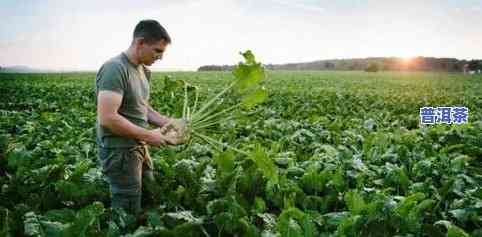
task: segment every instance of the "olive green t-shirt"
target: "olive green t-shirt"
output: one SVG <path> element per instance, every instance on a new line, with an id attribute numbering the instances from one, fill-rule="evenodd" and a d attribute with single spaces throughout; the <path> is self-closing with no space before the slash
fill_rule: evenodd
<path id="1" fill-rule="evenodd" d="M 131 122 L 139 126 L 146 128 L 148 127 L 148 120 L 147 116 L 148 110 L 150 71 L 142 65 L 135 65 L 130 62 L 125 54 L 121 54 L 105 62 L 99 70 L 96 76 L 96 99 L 100 90 L 105 90 L 115 92 L 122 95 L 122 103 L 117 112 L 122 116 Z M 107 148 L 111 148 L 130 147 L 138 145 L 139 141 L 131 138 L 123 137 L 114 134 L 107 128 L 99 124 L 99 120 L 96 123 L 96 131 L 97 143 L 100 147 Z"/>

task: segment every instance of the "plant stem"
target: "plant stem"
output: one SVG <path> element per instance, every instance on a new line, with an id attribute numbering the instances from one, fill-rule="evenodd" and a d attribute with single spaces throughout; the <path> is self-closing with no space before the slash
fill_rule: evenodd
<path id="1" fill-rule="evenodd" d="M 194 105 L 192 111 L 192 113 L 196 112 L 198 99 L 199 93 L 196 87 L 195 92 L 195 98 Z"/>
<path id="2" fill-rule="evenodd" d="M 236 84 L 236 81 L 235 81 L 229 85 L 229 86 L 224 89 L 214 97 L 201 107 L 199 111 L 195 111 L 197 112 L 192 116 L 195 118 L 199 116 L 201 114 L 215 102 L 216 102 L 218 98 L 219 98 L 224 94 Z"/>
<path id="3" fill-rule="evenodd" d="M 221 105 L 222 101 L 220 103 L 216 103 L 214 104 L 207 110 L 201 114 L 191 116 L 194 118 L 190 121 L 193 123 L 195 123 L 209 115 L 215 113 L 216 110 L 218 110 L 218 107 Z"/>
<path id="4" fill-rule="evenodd" d="M 220 145 L 230 149 L 239 153 L 243 154 L 247 156 L 250 155 L 247 152 L 240 150 L 229 145 L 225 144 L 207 136 L 194 131 L 193 130 L 193 134 L 199 137 L 204 139 L 205 140 L 209 140 L 214 143 L 218 145 Z"/>
<path id="5" fill-rule="evenodd" d="M 233 110 L 238 107 L 239 107 L 239 103 L 238 105 L 235 105 L 221 111 L 210 115 L 208 114 L 204 116 L 202 116 L 198 118 L 195 119 L 197 120 L 191 121 L 195 124 L 202 123 L 222 114 L 229 112 Z"/>
<path id="6" fill-rule="evenodd" d="M 187 110 L 186 121 L 190 121 L 191 119 L 192 114 L 191 113 L 190 108 L 188 105 Z"/>
<path id="7" fill-rule="evenodd" d="M 227 121 L 232 119 L 232 117 L 226 117 L 224 118 L 219 120 L 213 121 L 209 121 L 199 124 L 192 125 L 195 130 L 198 130 L 204 128 L 209 127 L 213 125 L 223 123 L 221 122 Z"/>
<path id="8" fill-rule="evenodd" d="M 187 110 L 188 104 L 188 98 L 187 87 L 187 83 L 184 83 L 184 100 L 183 109 L 182 118 L 186 119 Z"/>
<path id="9" fill-rule="evenodd" d="M 211 146 L 216 150 L 218 151 L 222 151 L 218 146 L 218 145 L 209 140 L 204 137 L 198 135 L 194 135 L 198 137 L 205 142 Z"/>

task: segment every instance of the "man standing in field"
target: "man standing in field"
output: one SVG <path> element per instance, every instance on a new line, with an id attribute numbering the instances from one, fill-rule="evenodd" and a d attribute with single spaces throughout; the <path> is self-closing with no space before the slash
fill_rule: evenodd
<path id="1" fill-rule="evenodd" d="M 153 180 L 152 168 L 152 162 L 147 149 L 147 144 L 152 146 L 175 145 L 179 142 L 173 137 L 162 135 L 159 128 L 165 126 L 172 123 L 177 123 L 175 119 L 165 117 L 156 112 L 149 104 L 149 83 L 152 73 L 144 66 L 150 66 L 157 60 L 162 59 L 163 54 L 171 40 L 166 30 L 156 20 L 143 20 L 138 23 L 135 28 L 131 45 L 127 50 L 103 64 L 96 76 L 97 118 L 96 129 L 97 143 L 99 150 L 99 158 L 104 173 L 109 181 L 111 193 L 111 207 L 116 208 L 122 208 L 132 214 L 138 214 L 141 210 L 141 195 L 143 182 Z M 148 129 L 149 124 L 158 127 L 152 130 Z"/>

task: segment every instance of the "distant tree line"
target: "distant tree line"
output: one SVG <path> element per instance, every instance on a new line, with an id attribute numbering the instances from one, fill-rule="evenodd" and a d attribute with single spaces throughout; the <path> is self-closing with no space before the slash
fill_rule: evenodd
<path id="1" fill-rule="evenodd" d="M 482 60 L 471 60 L 467 65 L 468 70 L 474 71 L 478 70 L 482 70 Z"/>
<path id="2" fill-rule="evenodd" d="M 227 65 L 220 65 L 222 66 L 216 65 L 206 65 L 198 68 L 198 71 L 229 71 L 233 69 L 234 67 L 235 66 Z"/>
<path id="3" fill-rule="evenodd" d="M 434 71 L 457 72 L 463 72 L 464 69 L 473 71 L 482 70 L 482 60 L 459 60 L 455 58 L 444 58 L 422 57 L 417 57 L 409 59 L 397 58 L 394 57 L 390 58 L 373 58 L 351 59 L 344 59 L 324 60 L 302 63 L 274 64 L 266 64 L 265 67 L 272 70 L 352 70 L 379 71 Z M 232 70 L 233 66 L 229 65 L 208 65 L 199 67 L 198 71 L 221 71 Z"/>

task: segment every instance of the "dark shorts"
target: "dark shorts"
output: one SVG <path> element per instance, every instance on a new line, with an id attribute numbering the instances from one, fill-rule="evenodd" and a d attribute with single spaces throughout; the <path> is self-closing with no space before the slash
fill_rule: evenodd
<path id="1" fill-rule="evenodd" d="M 153 181 L 154 179 L 152 171 L 153 167 L 146 144 L 128 148 L 99 148 L 99 160 L 102 166 L 103 172 L 106 176 L 109 183 L 112 197 L 111 202 L 112 200 L 111 206 L 114 208 L 123 208 L 128 212 L 135 214 L 139 213 L 141 209 L 141 196 L 143 183 Z"/>

